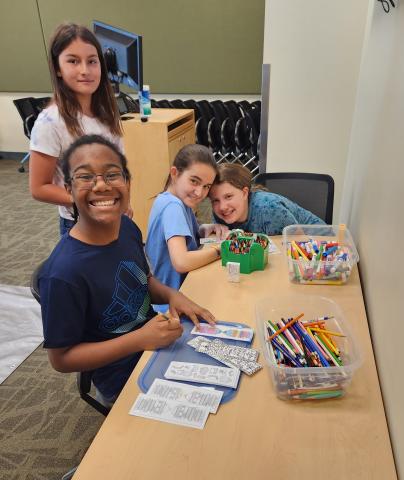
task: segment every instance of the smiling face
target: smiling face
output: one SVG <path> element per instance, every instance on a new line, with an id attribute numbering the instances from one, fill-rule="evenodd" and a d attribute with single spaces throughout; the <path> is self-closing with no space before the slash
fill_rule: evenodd
<path id="1" fill-rule="evenodd" d="M 72 153 L 69 163 L 71 183 L 67 188 L 72 195 L 79 213 L 79 219 L 78 224 L 83 227 L 102 228 L 120 224 L 121 215 L 127 211 L 129 198 L 129 185 L 127 181 L 123 183 L 110 180 L 120 186 L 117 186 L 105 183 L 103 175 L 110 174 L 111 180 L 122 171 L 122 166 L 118 155 L 107 146 L 95 143 L 80 146 Z M 89 174 L 97 174 L 96 183 L 83 188 L 82 181 Z"/>
<path id="2" fill-rule="evenodd" d="M 227 182 L 223 182 L 223 183 L 212 186 L 209 196 L 212 203 L 212 208 L 216 216 L 221 219 L 227 224 L 232 224 L 238 222 L 243 222 L 247 220 L 248 214 L 248 200 L 249 190 L 247 186 L 242 189 L 239 189 Z"/>
<path id="3" fill-rule="evenodd" d="M 181 172 L 174 166 L 170 169 L 171 181 L 167 190 L 182 200 L 185 205 L 193 209 L 206 197 L 215 178 L 216 172 L 212 166 L 202 163 L 194 162 L 185 170 Z"/>
<path id="4" fill-rule="evenodd" d="M 61 53 L 58 58 L 59 70 L 58 68 L 57 75 L 62 78 L 64 83 L 75 93 L 79 102 L 91 96 L 99 87 L 101 76 L 101 68 L 97 50 L 93 45 L 84 42 L 79 37 L 70 43 Z"/>

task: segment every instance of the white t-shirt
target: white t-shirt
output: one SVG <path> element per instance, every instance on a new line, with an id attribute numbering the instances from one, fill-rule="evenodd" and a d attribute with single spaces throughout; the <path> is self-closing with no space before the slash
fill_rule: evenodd
<path id="1" fill-rule="evenodd" d="M 53 182 L 56 185 L 64 186 L 64 180 L 60 160 L 61 156 L 75 139 L 67 129 L 65 122 L 59 113 L 58 108 L 54 103 L 41 112 L 36 120 L 31 133 L 30 146 L 30 150 L 39 152 L 57 158 L 57 167 L 54 175 Z M 116 145 L 123 153 L 123 145 L 122 138 L 112 133 L 107 126 L 103 124 L 97 119 L 80 114 L 79 121 L 84 134 L 95 134 L 103 136 Z M 63 206 L 59 206 L 59 213 L 61 217 L 69 219 L 73 218 L 70 210 Z"/>

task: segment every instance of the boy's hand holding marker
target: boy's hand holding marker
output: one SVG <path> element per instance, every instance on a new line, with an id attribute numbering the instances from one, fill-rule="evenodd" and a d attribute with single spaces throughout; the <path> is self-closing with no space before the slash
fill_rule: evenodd
<path id="1" fill-rule="evenodd" d="M 138 333 L 142 335 L 141 343 L 143 350 L 153 350 L 165 347 L 169 345 L 182 335 L 183 329 L 178 318 L 170 318 L 162 314 L 158 314 L 145 324 L 138 332 Z"/>

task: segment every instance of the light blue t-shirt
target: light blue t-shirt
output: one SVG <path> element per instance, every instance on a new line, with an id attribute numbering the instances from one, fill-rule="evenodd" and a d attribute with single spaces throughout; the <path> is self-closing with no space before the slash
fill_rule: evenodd
<path id="1" fill-rule="evenodd" d="M 172 265 L 168 250 L 167 241 L 174 236 L 180 236 L 185 237 L 188 251 L 193 251 L 199 249 L 199 227 L 195 216 L 191 208 L 186 206 L 179 198 L 168 192 L 163 192 L 157 196 L 150 213 L 149 217 L 147 238 L 145 250 L 153 271 L 154 276 L 160 281 L 166 285 L 178 290 L 185 278 L 186 274 L 181 274 L 176 271 Z"/>
<path id="2" fill-rule="evenodd" d="M 227 225 L 231 229 L 239 228 L 249 232 L 258 233 L 263 233 L 269 235 L 281 235 L 284 227 L 295 224 L 325 224 L 322 220 L 314 214 L 288 199 L 280 195 L 264 191 L 257 191 L 250 193 L 249 202 L 248 219 L 244 222 Z M 215 222 L 225 224 L 224 220 L 214 216 Z"/>

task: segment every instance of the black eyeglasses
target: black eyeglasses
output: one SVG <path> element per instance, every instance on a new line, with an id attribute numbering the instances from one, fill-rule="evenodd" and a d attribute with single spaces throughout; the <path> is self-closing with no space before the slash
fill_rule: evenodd
<path id="1" fill-rule="evenodd" d="M 107 172 L 103 174 L 81 173 L 73 175 L 70 180 L 75 184 L 78 189 L 93 189 L 96 185 L 98 177 L 102 177 L 105 184 L 115 187 L 120 187 L 126 185 L 126 177 L 123 171 L 114 171 L 110 172 Z"/>

